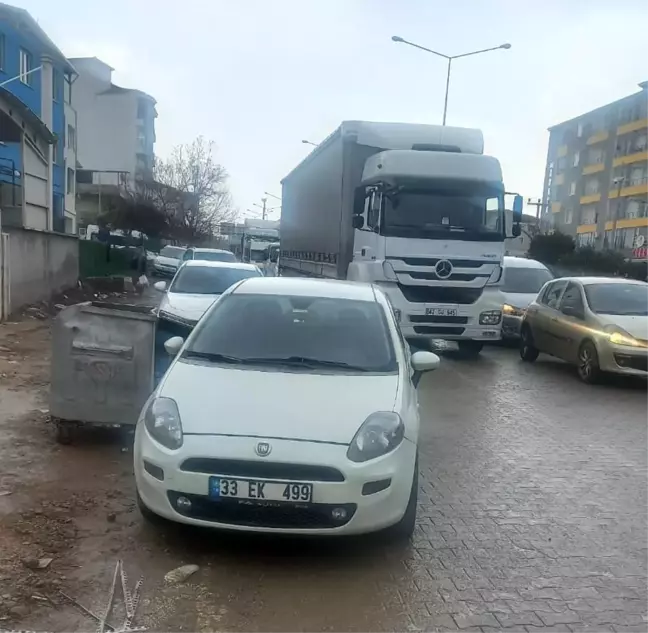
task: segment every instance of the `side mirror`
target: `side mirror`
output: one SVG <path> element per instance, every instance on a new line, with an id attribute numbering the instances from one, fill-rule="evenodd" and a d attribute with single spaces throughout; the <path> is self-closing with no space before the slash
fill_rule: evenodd
<path id="1" fill-rule="evenodd" d="M 184 337 L 176 336 L 169 339 L 164 342 L 164 347 L 166 351 L 170 356 L 174 356 L 178 354 L 184 343 Z"/>
<path id="2" fill-rule="evenodd" d="M 362 215 L 364 211 L 364 207 L 366 196 L 366 192 L 364 187 L 360 186 L 355 189 L 354 193 L 354 197 L 353 214 L 357 216 Z"/>
<path id="3" fill-rule="evenodd" d="M 361 215 L 353 215 L 352 218 L 352 225 L 354 229 L 362 229 L 364 226 L 364 217 Z"/>
<path id="4" fill-rule="evenodd" d="M 520 236 L 521 234 L 521 227 L 519 223 L 514 223 L 511 229 L 512 236 L 515 238 Z"/>
<path id="5" fill-rule="evenodd" d="M 430 352 L 421 350 L 413 353 L 411 357 L 411 363 L 415 372 L 426 372 L 436 370 L 440 364 L 440 359 L 437 354 Z"/>
<path id="6" fill-rule="evenodd" d="M 160 292 L 165 292 L 167 288 L 167 282 L 165 281 L 159 281 L 154 284 L 154 289 Z"/>
<path id="7" fill-rule="evenodd" d="M 517 219 L 521 218 L 523 209 L 523 199 L 521 195 L 515 194 L 513 201 L 512 208 L 514 216 Z"/>

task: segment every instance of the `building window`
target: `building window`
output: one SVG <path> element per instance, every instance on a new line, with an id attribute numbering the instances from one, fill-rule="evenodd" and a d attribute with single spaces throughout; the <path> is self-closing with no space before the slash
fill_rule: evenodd
<path id="1" fill-rule="evenodd" d="M 142 98 L 139 98 L 137 104 L 137 119 L 146 119 L 148 112 L 148 104 L 146 100 Z"/>
<path id="2" fill-rule="evenodd" d="M 573 181 L 570 183 L 569 194 L 571 196 L 575 195 L 576 191 L 576 183 L 577 182 Z"/>
<path id="3" fill-rule="evenodd" d="M 63 87 L 64 91 L 64 102 L 71 105 L 71 97 L 72 83 L 70 79 L 70 76 L 66 74 L 64 77 L 64 83 Z"/>
<path id="4" fill-rule="evenodd" d="M 67 147 L 75 151 L 76 151 L 76 129 L 71 125 L 67 125 Z"/>
<path id="5" fill-rule="evenodd" d="M 571 208 L 567 208 L 565 212 L 565 224 L 569 225 L 573 223 L 573 209 Z"/>
<path id="6" fill-rule="evenodd" d="M 595 241 L 595 232 L 589 233 L 583 233 L 578 235 L 578 244 L 580 247 L 593 245 Z"/>
<path id="7" fill-rule="evenodd" d="M 61 89 L 60 83 L 61 75 L 56 69 L 52 69 L 52 84 L 53 100 L 56 101 L 60 100 L 59 94 Z"/>
<path id="8" fill-rule="evenodd" d="M 589 151 L 589 164 L 593 164 L 602 163 L 604 159 L 604 151 L 600 148 L 591 148 Z"/>
<path id="9" fill-rule="evenodd" d="M 579 123 L 578 126 L 577 135 L 579 138 L 583 136 L 584 132 L 584 125 L 583 123 Z"/>
<path id="10" fill-rule="evenodd" d="M 59 146 L 58 139 L 55 139 L 53 143 L 53 164 L 57 165 L 58 163 L 59 165 L 59 158 L 58 154 L 59 150 Z"/>
<path id="11" fill-rule="evenodd" d="M 31 73 L 33 66 L 33 62 L 31 53 L 25 49 L 21 48 L 19 53 L 20 71 L 20 81 L 25 84 L 32 85 L 33 79 L 33 73 Z"/>
<path id="12" fill-rule="evenodd" d="M 66 190 L 67 194 L 74 194 L 74 190 L 75 174 L 73 169 L 68 167 L 67 170 L 67 183 Z"/>
<path id="13" fill-rule="evenodd" d="M 599 182 L 598 178 L 590 178 L 585 181 L 585 185 L 584 189 L 585 195 L 593 195 L 599 193 Z"/>
<path id="14" fill-rule="evenodd" d="M 595 224 L 597 221 L 597 209 L 596 205 L 586 205 L 581 208 L 581 224 L 588 225 Z"/>
<path id="15" fill-rule="evenodd" d="M 566 157 L 560 157 L 557 162 L 557 169 L 559 172 L 564 170 L 566 167 L 567 162 L 566 161 Z"/>
<path id="16" fill-rule="evenodd" d="M 574 155 L 573 162 L 573 166 L 576 167 L 579 165 L 580 159 L 580 152 L 577 151 Z"/>

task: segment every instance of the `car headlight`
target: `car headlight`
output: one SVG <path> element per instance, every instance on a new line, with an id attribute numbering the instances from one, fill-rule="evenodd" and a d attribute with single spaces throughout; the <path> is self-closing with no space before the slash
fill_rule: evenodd
<path id="1" fill-rule="evenodd" d="M 144 420 L 147 429 L 152 438 L 167 448 L 174 450 L 180 448 L 183 443 L 183 434 L 179 411 L 176 402 L 170 398 L 160 397 L 152 400 L 145 413 Z"/>
<path id="2" fill-rule="evenodd" d="M 516 307 L 509 304 L 504 304 L 502 307 L 502 311 L 504 315 L 521 317 L 525 315 L 525 310 Z"/>
<path id="3" fill-rule="evenodd" d="M 491 310 L 489 311 L 485 311 L 480 313 L 479 318 L 479 325 L 496 325 L 500 323 L 502 315 L 502 312 L 499 310 Z"/>
<path id="4" fill-rule="evenodd" d="M 610 326 L 606 330 L 609 336 L 610 343 L 617 345 L 635 347 L 644 347 L 644 344 L 636 339 L 634 337 L 624 330 L 615 326 Z"/>
<path id="5" fill-rule="evenodd" d="M 361 426 L 348 447 L 347 456 L 352 462 L 364 462 L 379 457 L 392 451 L 402 442 L 404 435 L 404 425 L 399 415 L 393 412 L 375 412 L 370 415 Z"/>

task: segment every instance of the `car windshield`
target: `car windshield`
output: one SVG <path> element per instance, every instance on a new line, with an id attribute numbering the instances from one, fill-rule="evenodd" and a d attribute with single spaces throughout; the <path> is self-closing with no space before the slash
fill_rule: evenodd
<path id="1" fill-rule="evenodd" d="M 170 246 L 165 246 L 160 252 L 160 256 L 169 258 L 174 259 L 180 259 L 183 255 L 186 250 L 180 247 Z"/>
<path id="2" fill-rule="evenodd" d="M 228 267 L 202 266 L 191 266 L 185 265 L 177 274 L 169 290 L 172 293 L 210 294 L 221 294 L 234 284 L 246 278 L 260 276 L 259 270 Z"/>
<path id="3" fill-rule="evenodd" d="M 511 267 L 505 267 L 502 290 L 507 293 L 531 294 L 539 292 L 542 287 L 545 283 L 554 277 L 547 269 L 543 268 Z"/>
<path id="4" fill-rule="evenodd" d="M 236 259 L 233 253 L 226 251 L 194 251 L 194 259 L 204 261 L 231 262 L 235 262 Z"/>
<path id="5" fill-rule="evenodd" d="M 394 372 L 397 368 L 393 347 L 383 310 L 377 303 L 342 299 L 296 296 L 232 294 L 222 301 L 206 316 L 190 341 L 184 355 L 219 362 L 230 362 L 293 368 L 298 370 L 360 373 L 365 372 Z"/>
<path id="6" fill-rule="evenodd" d="M 597 284 L 588 284 L 584 286 L 587 299 L 590 308 L 593 312 L 601 314 L 644 316 L 648 316 L 648 284 L 612 283 L 599 283 Z"/>

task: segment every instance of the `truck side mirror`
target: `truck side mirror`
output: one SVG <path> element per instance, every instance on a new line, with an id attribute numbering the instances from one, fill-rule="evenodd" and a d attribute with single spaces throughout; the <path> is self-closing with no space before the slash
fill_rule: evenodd
<path id="1" fill-rule="evenodd" d="M 364 208 L 366 196 L 366 192 L 364 187 L 360 186 L 355 189 L 354 196 L 353 214 L 356 216 L 361 216 L 364 212 Z M 354 227 L 355 228 L 362 228 L 360 227 Z"/>
<path id="2" fill-rule="evenodd" d="M 514 223 L 519 223 L 522 218 L 523 204 L 523 200 L 522 195 L 516 194 L 514 198 L 512 207 L 513 215 L 513 219 Z"/>
<path id="3" fill-rule="evenodd" d="M 364 226 L 364 217 L 361 215 L 353 215 L 352 220 L 352 225 L 354 229 L 362 229 Z"/>
<path id="4" fill-rule="evenodd" d="M 521 234 L 521 227 L 519 223 L 514 223 L 511 229 L 512 237 L 516 238 L 520 236 Z"/>

